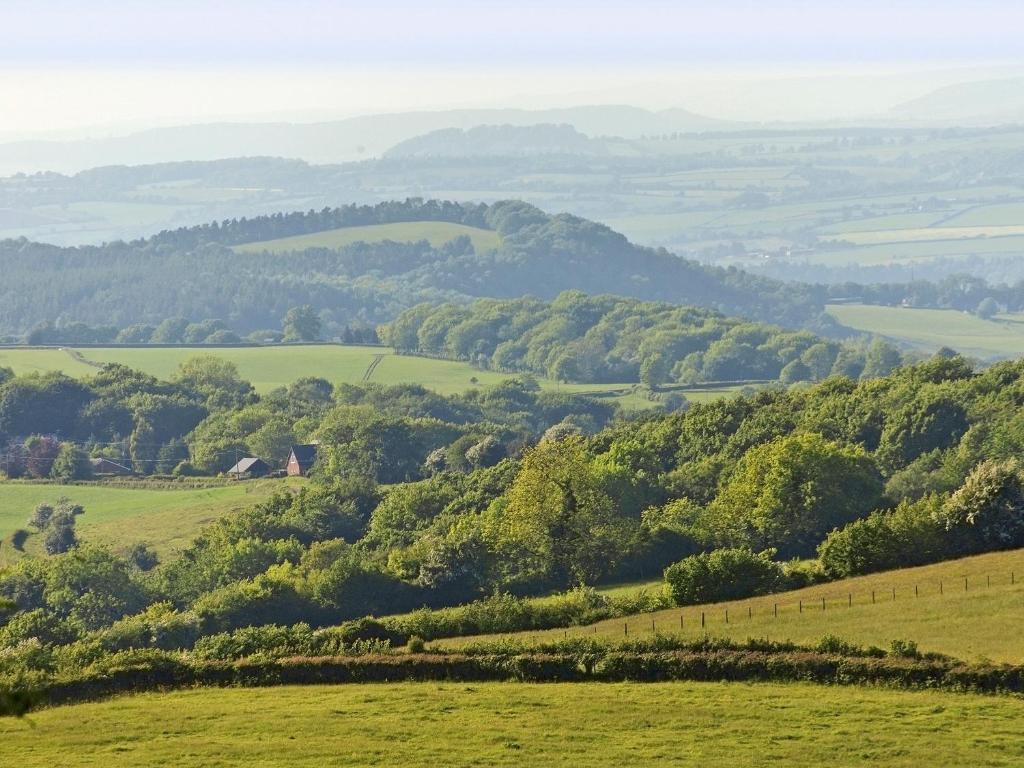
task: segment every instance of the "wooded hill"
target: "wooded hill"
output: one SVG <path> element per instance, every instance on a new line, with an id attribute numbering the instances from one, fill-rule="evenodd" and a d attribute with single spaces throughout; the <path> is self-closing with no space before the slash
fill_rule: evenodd
<path id="1" fill-rule="evenodd" d="M 708 307 L 725 313 L 797 327 L 835 325 L 822 312 L 827 292 L 822 288 L 787 284 L 681 259 L 666 251 L 636 246 L 608 227 L 570 215 L 550 215 L 516 200 L 487 206 L 410 201 L 240 219 L 165 232 L 137 242 L 65 248 L 19 240 L 0 241 L 0 265 L 6 277 L 0 289 L 0 334 L 20 335 L 41 321 L 75 321 L 122 328 L 139 323 L 158 324 L 169 317 L 220 318 L 239 333 L 276 326 L 290 307 L 309 303 L 322 314 L 327 336 L 352 323 L 371 324 L 393 320 L 401 311 L 424 301 L 465 301 L 477 297 L 516 298 L 527 294 L 549 299 L 568 289 Z M 229 246 L 358 225 L 420 220 L 456 222 L 498 231 L 502 244 L 496 251 L 480 253 L 464 238 L 434 248 L 427 243 L 358 243 L 338 249 L 315 248 L 289 254 L 236 254 Z"/>
<path id="2" fill-rule="evenodd" d="M 780 380 L 786 384 L 823 379 L 832 374 L 874 377 L 887 374 L 901 362 L 900 352 L 877 341 L 867 350 L 828 341 L 807 331 L 787 332 L 777 326 L 748 322 L 704 309 L 606 296 L 591 297 L 569 290 L 548 303 L 536 299 L 480 300 L 470 305 L 420 305 L 402 313 L 394 322 L 379 329 L 384 341 L 399 352 L 470 361 L 484 369 L 527 372 L 561 381 L 592 382 L 638 381 L 653 388 L 669 383 L 691 384 L 705 382 Z"/>

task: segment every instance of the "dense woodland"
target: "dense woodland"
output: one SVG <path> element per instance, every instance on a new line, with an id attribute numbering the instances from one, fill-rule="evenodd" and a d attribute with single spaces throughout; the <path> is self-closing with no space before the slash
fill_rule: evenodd
<path id="1" fill-rule="evenodd" d="M 662 251 L 637 246 L 607 227 L 569 215 L 551 216 L 529 205 L 514 201 L 489 206 L 413 201 L 243 219 L 161 233 L 143 241 L 65 248 L 18 240 L 0 242 L 0 262 L 6 278 L 0 290 L 0 332 L 23 333 L 38 322 L 79 322 L 123 328 L 141 323 L 155 325 L 170 317 L 219 318 L 240 334 L 275 326 L 290 307 L 308 304 L 321 313 L 329 338 L 342 326 L 390 321 L 405 309 L 425 301 L 465 301 L 472 297 L 551 297 L 570 289 L 713 307 L 719 311 L 796 326 L 835 325 L 822 311 L 826 292 L 820 288 L 787 285 L 736 271 L 705 267 Z M 439 220 L 486 227 L 502 234 L 502 246 L 495 252 L 477 253 L 466 237 L 435 248 L 426 243 L 358 243 L 336 250 L 316 248 L 290 254 L 237 254 L 228 246 L 352 225 L 412 220 Z"/>
<path id="2" fill-rule="evenodd" d="M 710 310 L 607 296 L 590 297 L 572 290 L 547 303 L 533 299 L 502 300 L 484 299 L 469 305 L 420 305 L 402 313 L 395 321 L 379 329 L 383 340 L 399 352 L 470 361 L 484 369 L 528 372 L 560 381 L 595 382 L 638 381 L 653 389 L 668 383 L 692 384 L 702 382 L 779 380 L 786 383 L 821 380 L 833 374 L 869 378 L 887 374 L 902 362 L 900 352 L 879 340 L 865 348 L 831 342 L 806 331 L 788 332 L 778 327 L 729 318 Z"/>
<path id="3" fill-rule="evenodd" d="M 519 385 L 458 399 L 434 399 L 449 421 L 424 414 L 422 392 L 374 390 L 311 393 L 299 407 L 305 415 L 325 407 L 318 429 L 328 453 L 312 484 L 297 493 L 286 493 L 210 525 L 177 559 L 159 565 L 144 548 L 124 556 L 91 544 L 74 545 L 74 518 L 83 511 L 58 505 L 26 511 L 29 526 L 70 550 L 45 558 L 27 558 L 0 573 L 0 595 L 14 603 L 0 629 L 3 673 L 45 674 L 87 668 L 128 649 L 192 649 L 203 658 L 233 658 L 254 653 L 337 652 L 349 642 L 401 642 L 420 637 L 525 628 L 552 621 L 575 622 L 610 615 L 617 605 L 584 590 L 534 605 L 513 596 L 666 572 L 669 598 L 679 603 L 758 593 L 835 577 L 1024 545 L 1024 473 L 1017 459 L 1024 447 L 1024 363 L 1001 363 L 979 373 L 960 357 L 941 355 L 869 381 L 834 376 L 809 388 L 770 391 L 695 406 L 686 412 L 603 425 L 599 413 L 571 414 L 542 437 L 505 452 L 481 446 L 479 426 L 469 428 L 473 449 L 451 449 L 428 461 L 427 478 L 400 483 L 353 456 L 370 401 L 376 413 L 395 411 L 456 438 L 457 409 L 472 410 L 474 423 L 485 421 L 484 402 L 500 402 L 499 414 L 539 411 L 540 396 Z M 240 422 L 259 405 L 243 387 L 207 389 L 183 375 L 182 384 L 221 406 L 220 419 Z M 423 607 L 433 608 L 386 620 L 357 622 L 317 635 L 313 628 Z M 475 600 L 464 608 L 442 608 Z"/>

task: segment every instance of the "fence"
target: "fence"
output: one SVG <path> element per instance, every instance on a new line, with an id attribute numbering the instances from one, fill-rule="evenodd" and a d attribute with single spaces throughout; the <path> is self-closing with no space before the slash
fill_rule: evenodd
<path id="1" fill-rule="evenodd" d="M 858 590 L 834 591 L 830 594 L 803 597 L 792 601 L 776 600 L 770 595 L 711 606 L 686 607 L 623 619 L 606 621 L 587 626 L 563 629 L 562 637 L 618 634 L 624 637 L 663 632 L 671 633 L 737 626 L 763 619 L 774 623 L 797 619 L 806 614 L 821 615 L 856 608 L 887 605 L 903 600 L 917 600 L 930 597 L 939 598 L 966 594 L 978 594 L 994 588 L 1024 588 L 1017 573 L 1024 575 L 1024 567 L 1000 572 L 980 573 L 934 579 L 922 579 L 880 588 Z"/>

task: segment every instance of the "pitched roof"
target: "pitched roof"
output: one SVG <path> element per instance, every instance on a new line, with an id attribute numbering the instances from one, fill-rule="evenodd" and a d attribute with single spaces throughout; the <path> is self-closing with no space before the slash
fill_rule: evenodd
<path id="1" fill-rule="evenodd" d="M 303 445 L 296 445 L 292 446 L 292 454 L 299 466 L 306 467 L 310 466 L 316 461 L 317 455 L 317 450 L 318 446 L 314 444 L 307 444 Z"/>
<path id="2" fill-rule="evenodd" d="M 264 462 L 260 459 L 255 457 L 248 457 L 242 459 L 228 471 L 228 474 L 244 474 L 252 470 L 257 465 L 262 465 L 266 466 Z"/>
<path id="3" fill-rule="evenodd" d="M 91 463 L 94 468 L 98 468 L 106 466 L 112 467 L 127 472 L 133 471 L 128 467 L 104 457 L 92 458 Z"/>

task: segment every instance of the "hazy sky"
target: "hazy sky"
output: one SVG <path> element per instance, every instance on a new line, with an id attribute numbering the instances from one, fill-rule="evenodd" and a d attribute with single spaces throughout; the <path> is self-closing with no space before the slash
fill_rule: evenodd
<path id="1" fill-rule="evenodd" d="M 683 106 L 718 116 L 775 119 L 784 114 L 804 117 L 861 114 L 919 94 L 936 85 L 1021 71 L 1024 4 L 1018 0 L 816 0 L 591 1 L 525 0 L 509 3 L 430 1 L 329 2 L 325 0 L 0 0 L 0 134 L 131 123 L 185 122 L 234 116 L 321 116 L 451 106 L 545 106 L 556 103 L 627 101 L 650 107 Z"/>

